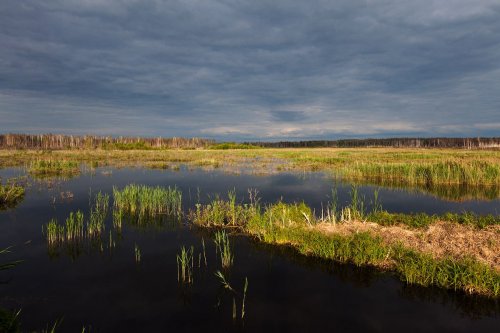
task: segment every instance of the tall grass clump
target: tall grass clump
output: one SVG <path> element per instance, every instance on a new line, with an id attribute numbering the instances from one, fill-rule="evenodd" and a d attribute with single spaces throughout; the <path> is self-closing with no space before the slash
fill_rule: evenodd
<path id="1" fill-rule="evenodd" d="M 232 266 L 234 258 L 231 247 L 228 234 L 224 231 L 216 231 L 214 240 L 216 247 L 216 254 L 218 253 L 220 256 L 222 268 L 226 269 Z"/>
<path id="2" fill-rule="evenodd" d="M 433 258 L 429 255 L 401 247 L 395 247 L 394 256 L 397 271 L 408 284 L 416 284 L 424 286 L 436 286 L 448 289 L 461 290 L 471 294 L 475 293 L 480 294 L 488 295 L 496 297 L 500 296 L 500 274 L 493 269 L 471 258 L 460 259 L 460 260 L 450 258 L 439 260 Z"/>
<path id="3" fill-rule="evenodd" d="M 25 194 L 25 190 L 23 186 L 18 185 L 13 179 L 9 179 L 6 184 L 2 184 L 0 177 L 0 210 L 2 210 L 14 207 L 23 199 Z"/>
<path id="4" fill-rule="evenodd" d="M 252 196 L 254 192 L 251 192 L 250 198 L 251 200 L 250 204 L 237 204 L 235 191 L 233 190 L 228 192 L 228 200 L 221 199 L 217 196 L 208 204 L 204 205 L 198 204 L 195 205 L 195 210 L 191 210 L 189 214 L 191 219 L 195 224 L 215 226 L 230 226 L 235 227 L 240 226 L 246 222 L 249 218 L 260 210 L 260 206 L 253 196 Z"/>
<path id="5" fill-rule="evenodd" d="M 385 181 L 390 180 L 397 184 L 407 184 L 411 185 L 422 184 L 428 185 L 447 184 L 486 185 L 500 185 L 500 164 L 487 161 L 447 160 L 448 161 L 430 162 L 397 162 L 393 163 L 383 162 L 361 162 L 347 165 L 340 170 L 343 177 L 351 179 L 360 179 Z"/>
<path id="6" fill-rule="evenodd" d="M 69 160 L 54 160 L 51 159 L 47 160 L 35 160 L 31 161 L 28 167 L 28 171 L 31 175 L 43 177 L 44 176 L 71 176 L 79 174 L 80 170 L 78 162 Z"/>
<path id="7" fill-rule="evenodd" d="M 105 220 L 108 213 L 109 207 L 109 195 L 98 192 L 93 201 L 90 208 L 90 218 L 87 227 L 87 232 L 89 237 L 95 237 L 99 236 L 104 233 L 105 227 Z"/>
<path id="8" fill-rule="evenodd" d="M 154 187 L 151 186 L 131 184 L 120 190 L 114 186 L 113 190 L 114 206 L 116 210 L 123 212 L 124 215 L 132 216 L 136 216 L 140 218 L 149 218 L 161 215 L 166 215 L 179 217 L 182 213 L 182 192 L 176 188 L 167 188 L 158 186 Z"/>
<path id="9" fill-rule="evenodd" d="M 179 282 L 185 284 L 193 284 L 194 256 L 194 249 L 193 247 L 186 249 L 183 245 L 180 250 L 181 251 L 177 256 L 178 281 Z"/>
<path id="10" fill-rule="evenodd" d="M 66 219 L 64 224 L 59 224 L 56 219 L 51 219 L 42 230 L 44 231 L 49 246 L 54 246 L 61 245 L 67 243 L 74 243 L 82 241 L 85 237 L 85 233 L 84 216 L 80 210 L 76 212 L 70 212 L 70 215 Z"/>
<path id="11" fill-rule="evenodd" d="M 66 220 L 65 227 L 65 240 L 69 242 L 82 240 L 84 237 L 84 214 L 80 211 L 75 212 L 77 213 L 71 212 L 69 216 Z"/>

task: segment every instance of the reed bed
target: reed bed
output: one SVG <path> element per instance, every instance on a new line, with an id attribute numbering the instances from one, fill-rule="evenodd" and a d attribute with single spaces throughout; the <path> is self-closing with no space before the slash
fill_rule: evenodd
<path id="1" fill-rule="evenodd" d="M 8 209 L 14 207 L 23 200 L 25 193 L 25 187 L 21 186 L 16 183 L 15 179 L 9 179 L 6 184 L 2 184 L 0 177 L 0 210 Z"/>
<path id="2" fill-rule="evenodd" d="M 113 188 L 114 208 L 125 215 L 143 217 L 152 217 L 160 215 L 166 215 L 179 217 L 182 213 L 182 192 L 176 188 L 155 186 L 155 187 L 131 184 L 120 190 L 115 187 Z"/>
<path id="3" fill-rule="evenodd" d="M 45 234 L 48 246 L 52 248 L 63 245 L 76 245 L 81 244 L 87 240 L 94 240 L 99 239 L 105 234 L 105 220 L 107 216 L 109 208 L 109 195 L 98 192 L 91 201 L 89 219 L 86 221 L 82 211 L 71 212 L 66 219 L 64 224 L 59 224 L 57 219 L 51 219 L 42 229 L 42 233 Z M 111 242 L 111 234 L 110 239 Z"/>
<path id="4" fill-rule="evenodd" d="M 411 185 L 424 184 L 429 186 L 443 184 L 464 184 L 477 186 L 484 185 L 500 185 L 500 164 L 486 161 L 467 161 L 452 160 L 430 163 L 413 163 L 409 162 L 401 163 L 375 163 L 371 162 L 357 163 L 340 168 L 339 173 L 344 177 L 350 179 L 361 179 L 382 182 L 390 181 L 401 184 Z"/>

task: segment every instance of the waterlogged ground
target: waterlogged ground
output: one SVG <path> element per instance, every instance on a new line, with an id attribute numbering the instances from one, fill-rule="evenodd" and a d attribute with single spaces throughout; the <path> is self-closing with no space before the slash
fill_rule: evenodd
<path id="1" fill-rule="evenodd" d="M 149 332 L 210 330 L 229 331 L 407 331 L 494 332 L 500 325 L 499 302 L 436 289 L 407 286 L 388 273 L 312 260 L 298 255 L 290 249 L 264 246 L 243 236 L 233 235 L 231 239 L 235 257 L 233 266 L 224 274 L 234 291 L 224 287 L 214 273 L 221 268 L 210 232 L 188 227 L 183 221 L 165 220 L 161 223 L 141 227 L 124 224 L 121 235 L 112 232 L 110 240 L 106 232 L 101 242 L 85 243 L 80 248 L 48 250 L 41 228 L 53 217 L 63 222 L 71 211 L 81 210 L 88 215 L 89 196 L 99 191 L 111 194 L 113 186 L 122 187 L 131 183 L 179 187 L 183 193 L 183 206 L 186 211 L 197 202 L 206 202 L 218 194 L 225 198 L 228 190 L 236 189 L 238 201 L 248 200 L 247 188 L 257 189 L 263 203 L 274 202 L 281 199 L 288 202 L 303 201 L 315 208 L 317 215 L 331 198 L 332 186 L 337 188 L 340 206 L 349 204 L 351 184 L 335 182 L 322 174 L 281 174 L 266 176 L 224 174 L 219 171 L 186 170 L 183 166 L 180 170 L 118 169 L 101 168 L 68 180 L 30 181 L 24 201 L 14 209 L 0 212 L 0 248 L 14 246 L 11 253 L 2 255 L 0 263 L 20 259 L 24 262 L 10 270 L 0 271 L 0 308 L 2 312 L 20 310 L 19 319 L 22 331 L 41 331 L 60 321 L 56 332 L 76 332 L 85 327 L 93 332 Z M 471 211 L 482 214 L 500 214 L 500 200 L 451 202 L 418 192 L 380 188 L 380 196 L 384 209 L 393 212 L 418 212 L 437 213 Z M 194 248 L 194 284 L 184 286 L 178 282 L 176 257 L 182 245 Z M 360 186 L 368 210 L 376 187 Z M 24 174 L 22 169 L 2 169 L 0 175 L 4 179 Z M 242 319 L 243 289 L 245 278 L 249 279 L 244 318 Z M 203 257 L 202 238 L 206 245 L 207 266 Z M 111 230 L 111 213 L 107 220 L 107 230 Z M 140 261 L 136 254 L 136 248 L 140 253 Z M 237 314 L 233 319 L 234 304 Z"/>

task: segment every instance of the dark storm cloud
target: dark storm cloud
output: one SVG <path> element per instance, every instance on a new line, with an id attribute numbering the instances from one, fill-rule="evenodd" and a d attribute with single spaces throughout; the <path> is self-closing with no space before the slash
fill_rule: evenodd
<path id="1" fill-rule="evenodd" d="M 226 139 L 320 138 L 346 136 L 440 135 L 498 135 L 500 99 L 500 7 L 497 1 L 308 1 L 197 1 L 109 0 L 39 1 L 3 0 L 0 6 L 0 131 L 12 131 L 162 135 L 209 136 Z"/>

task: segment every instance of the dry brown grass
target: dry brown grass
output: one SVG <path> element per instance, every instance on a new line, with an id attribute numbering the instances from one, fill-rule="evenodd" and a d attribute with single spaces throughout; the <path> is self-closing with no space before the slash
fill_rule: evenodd
<path id="1" fill-rule="evenodd" d="M 406 247 L 432 255 L 436 259 L 442 259 L 448 257 L 459 259 L 467 257 L 472 257 L 500 272 L 500 225 L 492 226 L 482 229 L 478 229 L 473 227 L 442 221 L 433 224 L 425 229 L 410 229 L 404 226 L 382 226 L 376 223 L 355 221 L 351 222 L 339 223 L 335 225 L 322 223 L 314 227 L 327 234 L 332 234 L 349 235 L 361 232 L 368 232 L 375 236 L 381 237 L 386 244 L 393 245 L 397 243 L 401 243 Z"/>

